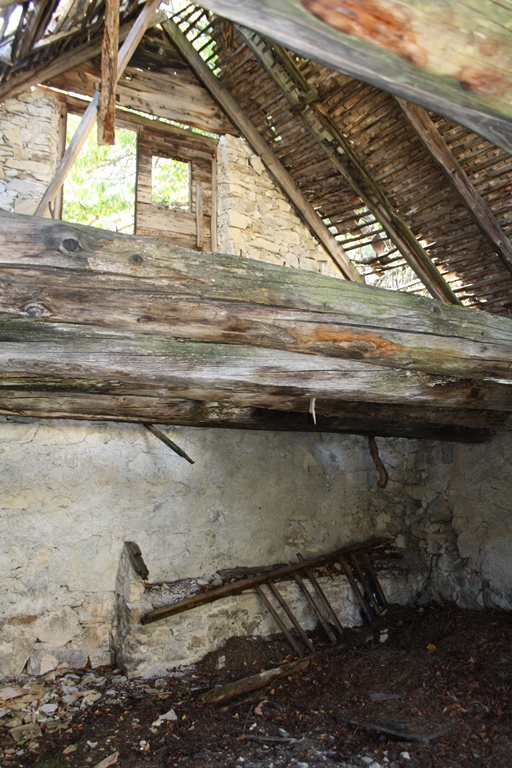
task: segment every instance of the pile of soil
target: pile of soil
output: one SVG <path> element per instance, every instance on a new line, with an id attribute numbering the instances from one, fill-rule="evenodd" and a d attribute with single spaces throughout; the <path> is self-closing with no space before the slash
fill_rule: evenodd
<path id="1" fill-rule="evenodd" d="M 42 738 L 17 744 L 7 727 L 0 729 L 0 765 L 46 768 L 79 768 L 115 764 L 127 768 L 168 768 L 187 765 L 196 768 L 223 768 L 236 765 L 251 768 L 362 766 L 369 768 L 425 767 L 453 768 L 473 766 L 508 768 L 512 765 L 512 627 L 510 614 L 500 610 L 469 613 L 447 602 L 423 607 L 393 607 L 370 626 L 346 631 L 343 643 L 333 648 L 326 645 L 319 634 L 311 635 L 317 651 L 306 670 L 286 676 L 255 692 L 222 705 L 206 704 L 200 697 L 207 689 L 295 659 L 286 643 L 278 637 L 269 640 L 233 639 L 196 666 L 153 681 L 127 680 L 116 670 L 104 668 L 87 677 L 103 676 L 101 698 L 87 693 L 91 705 L 67 708 L 62 698 L 62 675 L 47 676 L 44 682 L 53 692 L 62 727 L 41 722 Z"/>

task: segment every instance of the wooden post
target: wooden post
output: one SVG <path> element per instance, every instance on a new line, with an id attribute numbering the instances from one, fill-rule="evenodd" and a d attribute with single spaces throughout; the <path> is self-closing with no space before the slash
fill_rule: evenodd
<path id="1" fill-rule="evenodd" d="M 117 71 L 117 59 L 119 43 L 119 0 L 106 0 L 105 8 L 101 65 L 101 82 L 98 108 L 97 133 L 97 145 L 115 145 L 115 118 Z"/>

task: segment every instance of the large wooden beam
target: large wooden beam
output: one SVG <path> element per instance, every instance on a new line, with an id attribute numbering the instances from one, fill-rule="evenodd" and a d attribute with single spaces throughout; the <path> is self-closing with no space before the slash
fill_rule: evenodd
<path id="1" fill-rule="evenodd" d="M 363 278 L 352 263 L 340 244 L 335 239 L 280 161 L 268 146 L 249 118 L 201 58 L 192 45 L 176 24 L 169 20 L 161 25 L 180 53 L 190 66 L 200 81 L 206 88 L 214 99 L 225 112 L 265 165 L 301 217 L 306 223 L 344 277 L 350 280 L 362 282 Z"/>
<path id="2" fill-rule="evenodd" d="M 238 33 L 285 97 L 293 111 L 299 115 L 309 132 L 326 154 L 332 164 L 381 224 L 405 260 L 433 296 L 449 303 L 460 304 L 459 300 L 416 238 L 398 210 L 392 204 L 365 165 L 352 142 L 343 134 L 329 113 L 329 109 L 320 99 L 314 88 L 305 78 L 291 55 L 284 49 L 277 45 L 271 50 L 266 40 L 244 28 L 236 26 Z"/>
<path id="3" fill-rule="evenodd" d="M 149 422 L 177 426 L 265 431 L 315 432 L 426 439 L 455 442 L 478 443 L 487 441 L 498 431 L 512 431 L 512 414 L 469 410 L 429 408 L 414 409 L 407 406 L 387 406 L 379 404 L 351 403 L 320 401 L 315 409 L 316 417 L 315 422 L 308 412 L 309 404 L 303 404 L 303 411 L 283 411 L 247 406 L 238 406 L 228 402 L 207 402 L 147 395 L 118 396 L 114 395 L 79 393 L 71 391 L 41 391 L 27 387 L 11 389 L 1 387 L 0 392 L 0 415 L 56 419 L 68 419 L 138 423 Z"/>
<path id="4" fill-rule="evenodd" d="M 399 105 L 425 147 L 440 168 L 479 228 L 509 271 L 512 272 L 512 243 L 500 226 L 491 209 L 476 189 L 460 164 L 451 151 L 428 114 L 423 108 L 398 98 Z"/>
<path id="5" fill-rule="evenodd" d="M 35 212 L 35 216 L 42 216 L 49 212 L 49 206 L 55 199 L 88 136 L 91 131 L 97 116 L 97 110 L 99 102 L 99 92 L 97 92 L 91 101 L 59 165 L 53 178 L 45 192 Z M 141 11 L 137 20 L 131 29 L 118 53 L 117 64 L 117 78 L 119 78 L 129 62 L 136 48 L 143 36 L 160 4 L 160 0 L 147 0 Z"/>
<path id="6" fill-rule="evenodd" d="M 201 254 L 147 238 L 127 236 L 51 220 L 1 213 L 2 250 L 0 256 L 0 412 L 47 416 L 66 415 L 173 421 L 172 402 L 183 400 L 306 414 L 314 397 L 316 414 L 331 420 L 352 413 L 353 431 L 418 435 L 422 423 L 426 430 L 507 428 L 512 414 L 512 320 L 401 293 L 383 290 L 233 256 Z M 370 427 L 357 426 L 355 412 L 362 403 L 368 408 Z M 393 431 L 393 417 L 401 413 Z M 407 434 L 408 413 L 413 414 Z"/>
<path id="7" fill-rule="evenodd" d="M 440 3 L 436 0 L 395 0 L 364 2 L 353 0 L 248 0 L 240 4 L 229 0 L 201 0 L 204 6 L 267 37 L 308 58 L 343 72 L 445 116 L 467 127 L 512 152 L 512 32 L 510 8 L 507 3 L 464 0 L 458 3 Z"/>

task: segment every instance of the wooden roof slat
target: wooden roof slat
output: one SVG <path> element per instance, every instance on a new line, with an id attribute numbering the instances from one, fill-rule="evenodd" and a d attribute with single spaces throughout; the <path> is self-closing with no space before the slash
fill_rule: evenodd
<path id="1" fill-rule="evenodd" d="M 292 112 L 296 111 L 334 165 L 366 205 L 382 223 L 391 238 L 413 270 L 417 272 L 428 289 L 436 298 L 453 303 L 460 303 L 397 211 L 393 209 L 386 197 L 368 171 L 350 143 L 339 131 L 317 93 L 310 99 L 311 87 L 286 51 L 275 45 L 271 53 L 264 51 L 264 42 L 254 33 L 237 27 L 237 31 L 272 78 L 290 104 Z M 290 81 L 294 82 L 296 88 L 289 88 Z M 329 142 L 325 140 L 326 131 L 330 138 Z M 333 147 L 337 144 L 341 153 Z"/>

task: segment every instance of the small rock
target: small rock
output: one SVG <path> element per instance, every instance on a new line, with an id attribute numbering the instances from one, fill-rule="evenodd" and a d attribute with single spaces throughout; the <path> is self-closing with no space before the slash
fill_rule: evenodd
<path id="1" fill-rule="evenodd" d="M 71 744 L 64 749 L 63 752 L 64 755 L 70 754 L 78 749 L 78 744 Z"/>
<path id="2" fill-rule="evenodd" d="M 4 717 L 12 711 L 9 709 L 3 709 L 1 710 L 0 711 L 0 719 Z"/>
<path id="3" fill-rule="evenodd" d="M 406 751 L 403 751 L 400 756 L 405 760 L 410 760 L 411 758 L 410 754 Z"/>
<path id="4" fill-rule="evenodd" d="M 154 687 L 158 689 L 165 689 L 167 686 L 167 680 L 164 678 L 159 678 L 154 681 Z"/>
<path id="5" fill-rule="evenodd" d="M 39 707 L 39 711 L 45 714 L 51 714 L 57 711 L 58 707 L 57 704 L 50 703 L 46 703 Z"/>
<path id="6" fill-rule="evenodd" d="M 381 643 L 385 643 L 388 640 L 389 636 L 388 632 L 386 631 L 382 631 L 380 634 L 379 638 L 379 642 Z"/>
<path id="7" fill-rule="evenodd" d="M 177 721 L 178 717 L 174 710 L 170 709 L 167 713 L 160 715 L 159 718 L 160 720 L 169 721 Z"/>
<path id="8" fill-rule="evenodd" d="M 28 690 L 19 686 L 8 686 L 0 689 L 0 701 L 5 701 L 19 697 L 29 693 Z"/>
<path id="9" fill-rule="evenodd" d="M 11 728 L 10 732 L 12 736 L 18 743 L 36 738 L 41 738 L 42 734 L 41 730 L 37 724 L 33 723 L 30 723 L 12 728 Z"/>
<path id="10" fill-rule="evenodd" d="M 74 703 L 78 700 L 78 696 L 75 694 L 67 694 L 62 697 L 62 701 L 67 705 L 70 705 Z"/>
<path id="11" fill-rule="evenodd" d="M 94 673 L 88 673 L 82 678 L 81 683 L 82 686 L 92 685 L 96 684 L 96 677 Z"/>
<path id="12" fill-rule="evenodd" d="M 226 661 L 226 657 L 225 655 L 221 655 L 218 659 L 216 665 L 216 669 L 219 670 L 225 667 Z"/>
<path id="13" fill-rule="evenodd" d="M 102 692 L 92 690 L 83 697 L 81 705 L 82 709 L 86 707 L 91 705 L 102 697 Z"/>
<path id="14" fill-rule="evenodd" d="M 98 742 L 86 741 L 87 745 L 92 749 L 93 749 L 97 746 Z"/>

